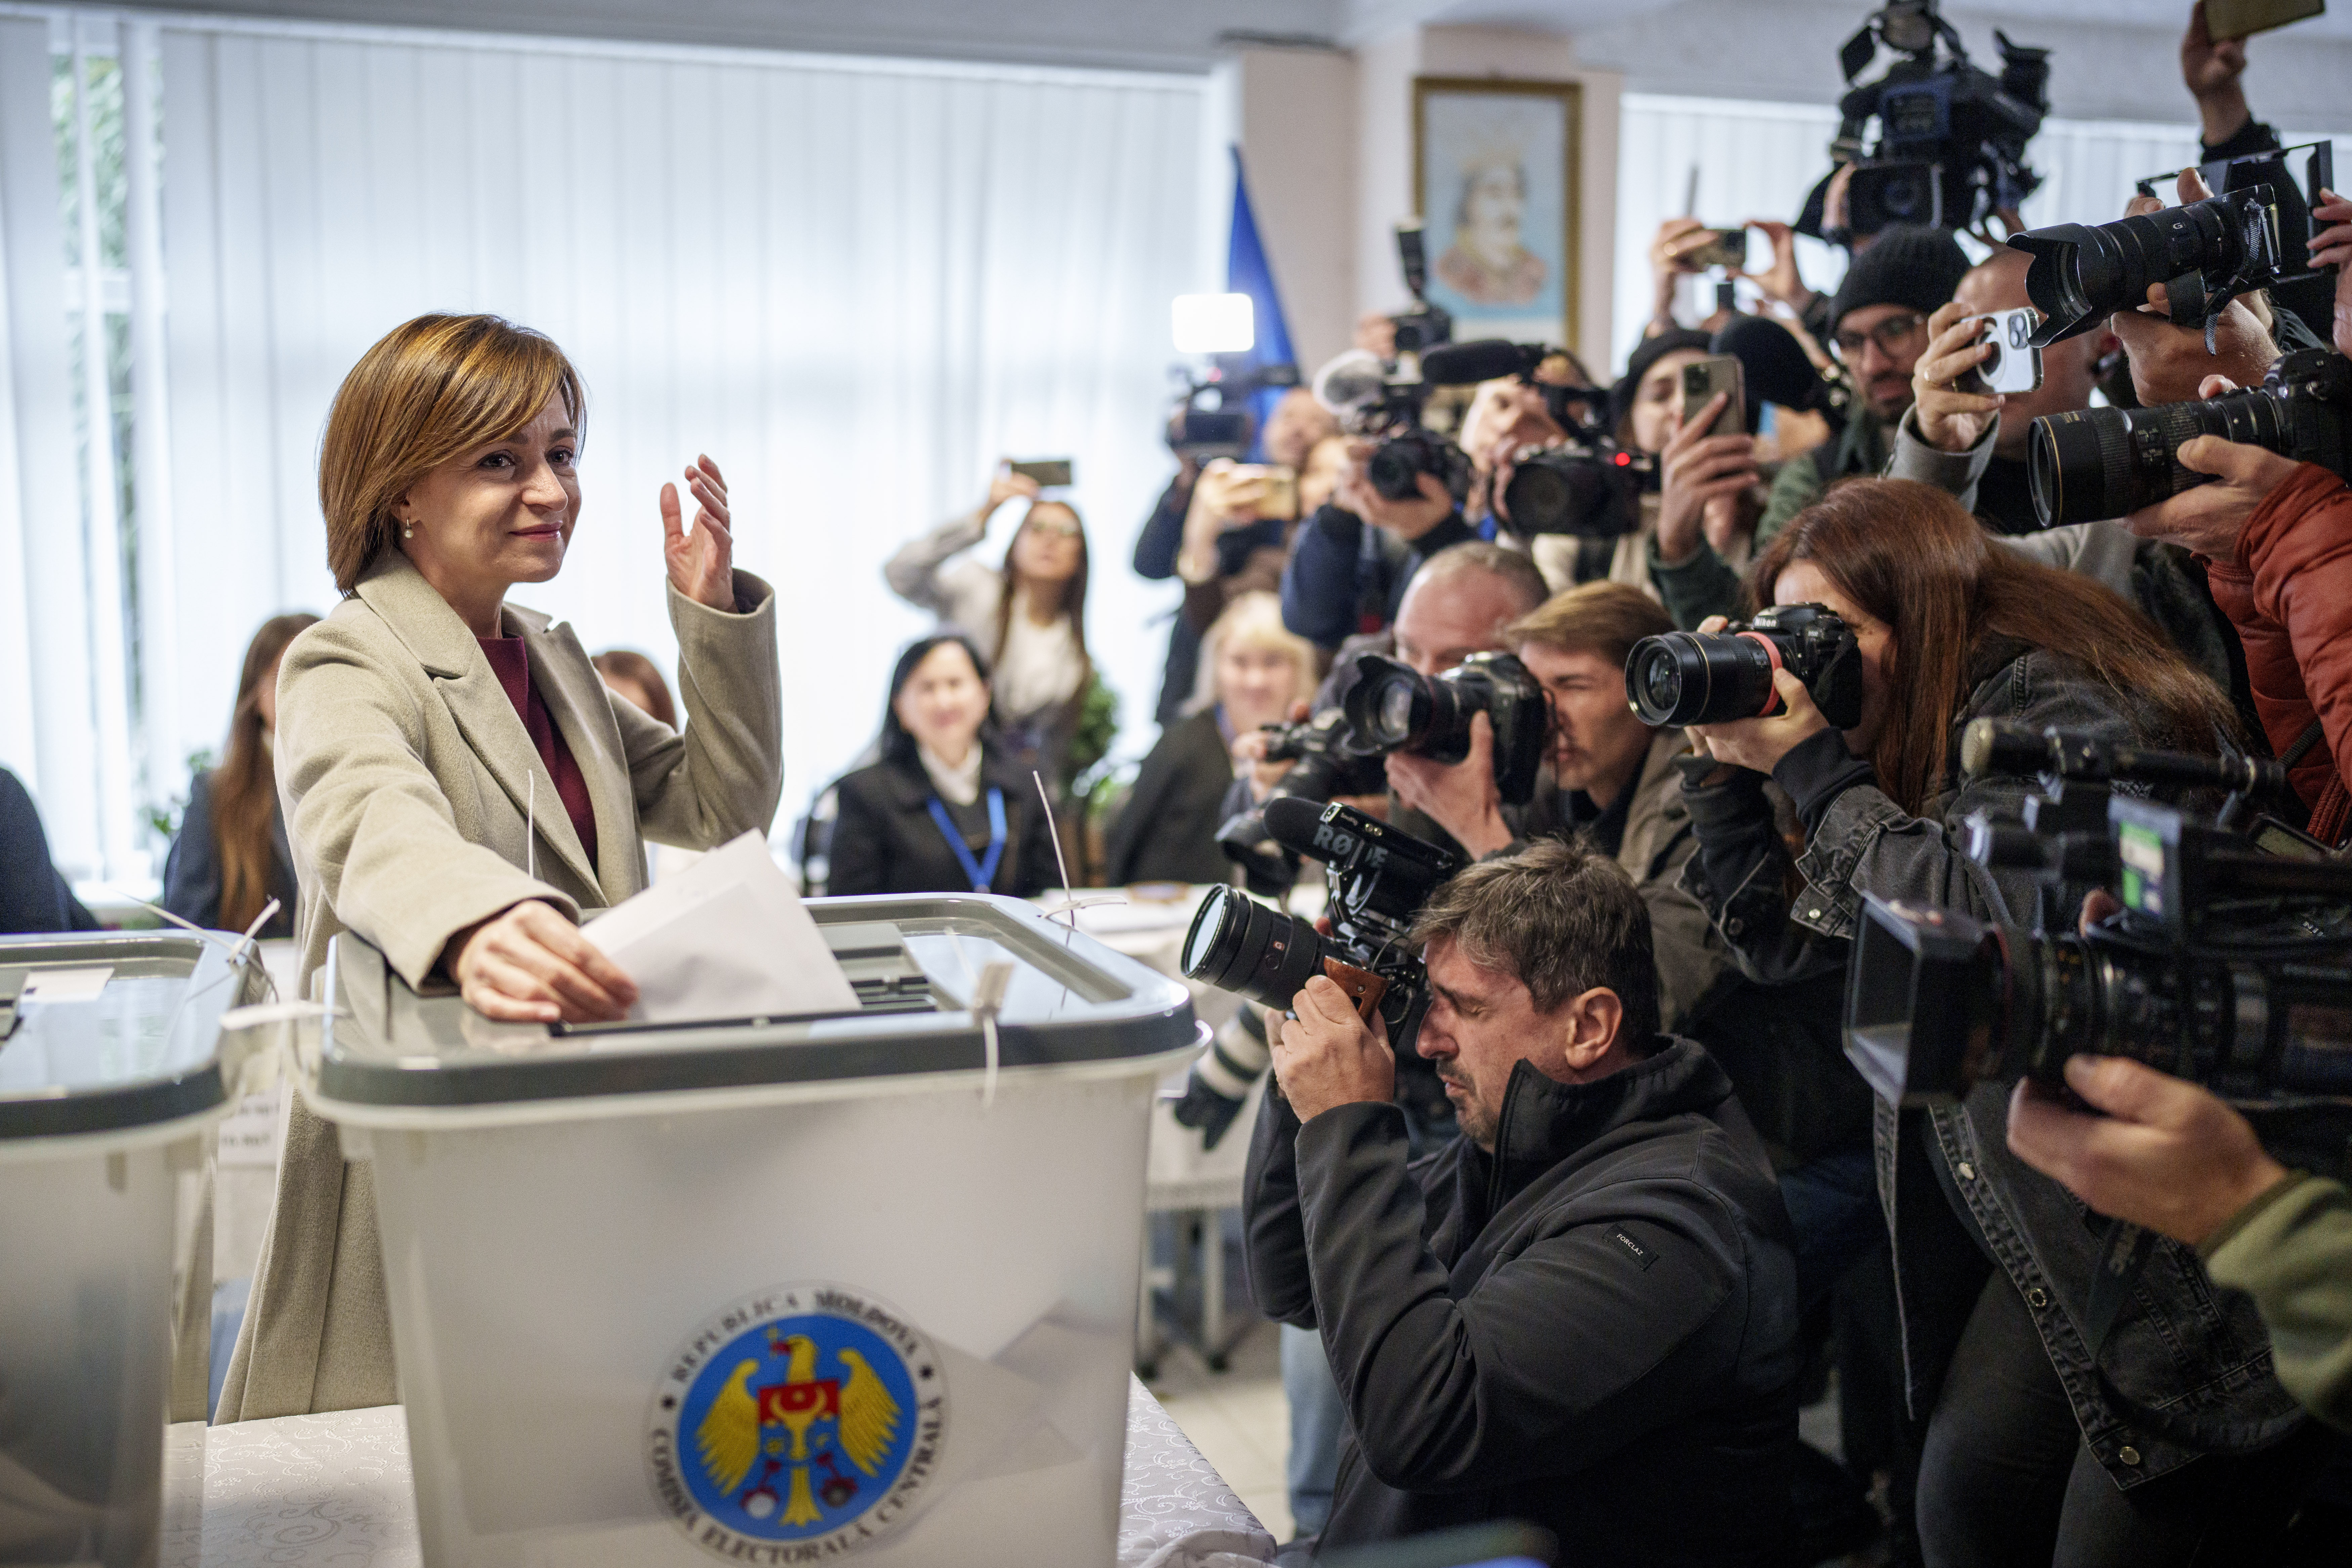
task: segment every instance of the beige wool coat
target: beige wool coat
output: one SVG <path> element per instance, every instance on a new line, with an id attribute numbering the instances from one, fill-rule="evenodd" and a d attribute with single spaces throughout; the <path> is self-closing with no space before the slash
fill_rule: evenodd
<path id="1" fill-rule="evenodd" d="M 525 640 L 532 681 L 583 773 L 594 810 L 597 858 L 593 867 L 523 724 L 468 627 L 405 557 L 395 551 L 368 571 L 352 597 L 289 646 L 279 673 L 275 766 L 302 899 L 297 923 L 305 992 L 335 935 L 347 930 L 371 942 L 412 985 L 426 981 L 452 935 L 526 900 L 542 899 L 578 920 L 646 886 L 645 839 L 703 849 L 770 825 L 781 796 L 781 697 L 773 590 L 751 574 L 735 573 L 738 614 L 714 611 L 667 588 L 687 725 L 680 734 L 607 693 L 571 626 L 509 604 L 502 630 Z M 398 1399 L 370 1168 L 343 1161 L 334 1129 L 292 1095 L 272 1217 L 216 1417 L 228 1422 L 388 1404 Z M 526 818 L 535 794 L 535 847 Z"/>

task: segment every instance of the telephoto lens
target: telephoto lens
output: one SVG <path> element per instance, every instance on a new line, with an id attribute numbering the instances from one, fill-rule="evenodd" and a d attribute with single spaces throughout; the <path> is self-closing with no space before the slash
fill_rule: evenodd
<path id="1" fill-rule="evenodd" d="M 1717 633 L 1672 632 L 1643 638 L 1630 652 L 1625 668 L 1628 702 L 1643 722 L 1657 728 L 1720 723 L 1770 715 L 1780 708 L 1772 676 L 1784 668 L 1799 678 L 1831 726 L 1843 731 L 1860 723 L 1862 689 L 1860 651 L 1845 622 L 1823 605 L 1779 605 Z"/>
<path id="2" fill-rule="evenodd" d="M 2263 386 L 2205 400 L 2135 409 L 2091 408 L 2037 418 L 2030 431 L 2029 479 L 2038 516 L 2043 527 L 2122 517 L 2212 479 L 2178 461 L 2180 445 L 2201 434 L 2253 446 L 2344 473 L 2352 466 L 2352 362 L 2322 349 L 2304 349 L 2284 356 L 2272 367 Z"/>
<path id="3" fill-rule="evenodd" d="M 2146 302 L 2151 285 L 2166 284 L 2171 318 L 2178 325 L 2201 326 L 2213 303 L 2239 291 L 2232 282 L 2265 282 L 2279 270 L 2278 214 L 2266 187 L 2255 187 L 2094 226 L 2069 223 L 2012 236 L 2007 243 L 2032 257 L 2025 285 L 2030 300 L 2045 319 L 2032 342 L 2040 348 L 2091 330 L 2114 312 Z"/>

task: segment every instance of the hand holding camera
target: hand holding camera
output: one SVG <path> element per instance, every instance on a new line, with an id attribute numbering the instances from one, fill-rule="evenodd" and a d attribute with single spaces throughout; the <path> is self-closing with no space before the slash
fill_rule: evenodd
<path id="1" fill-rule="evenodd" d="M 1353 1103 L 1388 1104 L 1395 1093 L 1395 1058 L 1382 1017 L 1375 1011 L 1369 1022 L 1355 1010 L 1342 986 L 1330 978 L 1316 974 L 1291 999 L 1292 1016 L 1286 1019 L 1269 1007 L 1265 1020 L 1278 1084 L 1302 1122 L 1339 1105 Z"/>
<path id="2" fill-rule="evenodd" d="M 2031 1078 L 2021 1079 L 2011 1095 L 2008 1143 L 2018 1158 L 2066 1186 L 2095 1211 L 2196 1246 L 2289 1173 L 2263 1150 L 2250 1122 L 2210 1091 L 2126 1058 L 2079 1055 L 2065 1059 L 2064 1085 L 2099 1115 L 2070 1110 L 2053 1089 Z"/>
<path id="3" fill-rule="evenodd" d="M 1502 796 L 1495 777 L 1495 730 L 1487 712 L 1481 710 L 1470 716 L 1467 756 L 1452 764 L 1434 757 L 1401 751 L 1390 752 L 1384 760 L 1390 787 L 1401 804 L 1433 819 L 1474 858 L 1482 858 L 1508 847 L 1515 836 L 1501 814 Z"/>
<path id="4" fill-rule="evenodd" d="M 2156 504 L 2131 512 L 2123 521 L 2135 534 L 2177 543 L 2211 560 L 2227 563 L 2237 560 L 2239 538 L 2246 521 L 2274 489 L 2293 476 L 2300 463 L 2264 448 L 2204 434 L 2181 444 L 2175 455 L 2180 467 L 2194 473 L 2217 476 L 2218 482 L 2195 485 Z"/>
<path id="5" fill-rule="evenodd" d="M 1334 501 L 1369 524 L 1391 533 L 1409 542 L 1422 536 L 1454 513 L 1454 497 L 1444 480 L 1425 468 L 1412 474 L 1412 488 L 1402 496 L 1388 495 L 1368 471 L 1375 450 L 1373 442 L 1351 442 L 1350 462 L 1338 484 Z"/>

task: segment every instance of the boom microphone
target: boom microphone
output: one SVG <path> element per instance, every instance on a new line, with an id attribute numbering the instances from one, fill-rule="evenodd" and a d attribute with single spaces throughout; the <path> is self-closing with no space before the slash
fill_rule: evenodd
<path id="1" fill-rule="evenodd" d="M 1423 351 L 1421 361 L 1423 378 L 1427 384 L 1444 385 L 1473 384 L 1500 378 L 1531 375 L 1547 354 L 1541 344 L 1519 344 L 1497 338 L 1436 346 Z"/>
<path id="2" fill-rule="evenodd" d="M 1760 400 L 1795 410 L 1821 412 L 1839 426 L 1845 423 L 1845 389 L 1833 385 L 1821 375 L 1796 340 L 1784 327 L 1764 317 L 1742 315 L 1727 324 L 1715 335 L 1711 346 L 1714 353 L 1729 355 L 1740 361 L 1749 408 L 1748 427 L 1756 428 L 1755 406 Z"/>

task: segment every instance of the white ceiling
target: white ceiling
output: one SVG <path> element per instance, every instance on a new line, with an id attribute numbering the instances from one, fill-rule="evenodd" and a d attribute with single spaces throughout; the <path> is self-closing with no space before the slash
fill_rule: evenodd
<path id="1" fill-rule="evenodd" d="M 1248 40 L 1348 46 L 1420 24 L 1507 26 L 1573 35 L 1581 61 L 1624 72 L 1633 90 L 1828 102 L 1842 89 L 1835 54 L 1872 8 L 1867 0 L 148 0 L 148 4 L 215 13 L 730 46 L 1192 71 L 1206 68 L 1222 52 Z M 2063 116 L 2177 121 L 2189 117 L 2174 51 L 2188 5 L 2181 0 L 1948 0 L 1945 8 L 1982 63 L 1994 65 L 1992 28 L 2054 48 L 2053 106 Z M 2329 127 L 2344 116 L 2342 82 L 2352 79 L 2352 4 L 2252 43 L 2249 84 L 2258 111 L 2294 128 Z"/>

